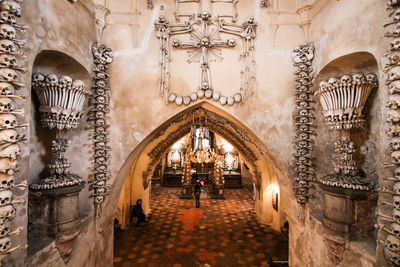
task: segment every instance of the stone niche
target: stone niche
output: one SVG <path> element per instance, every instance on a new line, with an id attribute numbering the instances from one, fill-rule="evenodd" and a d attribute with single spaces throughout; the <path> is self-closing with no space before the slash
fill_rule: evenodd
<path id="1" fill-rule="evenodd" d="M 77 128 L 65 130 L 65 138 L 72 141 L 64 156 L 71 162 L 71 172 L 81 177 L 84 182 L 82 184 L 64 187 L 56 192 L 51 190 L 44 191 L 30 190 L 29 195 L 29 213 L 28 232 L 29 254 L 32 255 L 51 242 L 56 241 L 56 246 L 63 258 L 67 259 L 72 250 L 75 239 L 79 233 L 80 220 L 90 212 L 90 205 L 87 180 L 90 172 L 90 143 L 87 119 L 87 114 L 89 110 L 88 99 L 82 109 L 83 116 Z M 31 154 L 29 164 L 29 171 L 28 183 L 31 185 L 39 182 L 41 178 L 47 177 L 49 172 L 46 166 L 52 158 L 52 142 L 56 135 L 54 129 L 44 128 L 40 121 L 39 107 L 40 105 L 37 94 L 31 89 L 31 119 L 30 148 Z M 87 70 L 73 58 L 60 52 L 46 50 L 37 55 L 34 63 L 32 73 L 40 72 L 46 74 L 55 74 L 59 76 L 67 75 L 74 80 L 83 80 L 89 92 L 91 87 L 91 78 Z"/>
<path id="2" fill-rule="evenodd" d="M 362 241 L 373 249 L 376 245 L 376 234 L 374 230 L 374 216 L 377 200 L 376 187 L 378 183 L 378 174 L 377 165 L 379 150 L 378 143 L 380 124 L 380 109 L 379 98 L 380 91 L 379 87 L 372 89 L 362 112 L 366 117 L 366 127 L 351 129 L 348 134 L 355 147 L 353 158 L 366 180 L 370 182 L 371 186 L 370 190 L 361 192 L 341 188 L 342 190 L 321 184 L 317 187 L 315 198 L 310 200 L 310 214 L 323 223 L 325 230 L 325 238 L 329 243 L 340 244 L 345 248 L 347 242 L 356 241 Z M 338 138 L 338 131 L 328 129 L 319 100 L 316 98 L 315 108 L 316 122 L 315 157 L 317 180 L 319 181 L 328 174 L 334 173 L 336 157 L 334 141 Z M 314 84 L 314 91 L 317 91 L 321 81 L 327 80 L 332 77 L 340 77 L 345 74 L 368 73 L 379 74 L 375 57 L 366 52 L 359 52 L 339 57 L 323 67 L 316 77 Z M 333 257 L 337 263 L 341 261 L 344 249 L 341 253 L 337 253 Z M 378 86 L 383 82 L 378 81 Z"/>

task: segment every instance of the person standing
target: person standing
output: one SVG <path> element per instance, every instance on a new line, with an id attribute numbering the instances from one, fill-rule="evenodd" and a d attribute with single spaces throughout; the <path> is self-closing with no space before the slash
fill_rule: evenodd
<path id="1" fill-rule="evenodd" d="M 194 188 L 194 193 L 196 201 L 196 208 L 199 208 L 200 206 L 200 202 L 201 188 L 202 186 L 199 180 L 196 180 L 196 182 Z"/>

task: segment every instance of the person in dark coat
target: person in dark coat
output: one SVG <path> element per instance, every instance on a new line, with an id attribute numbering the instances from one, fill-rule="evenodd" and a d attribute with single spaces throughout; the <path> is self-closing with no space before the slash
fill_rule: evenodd
<path id="1" fill-rule="evenodd" d="M 196 207 L 199 208 L 200 206 L 200 202 L 201 188 L 202 186 L 199 180 L 196 180 L 194 188 L 194 193 L 196 201 Z"/>
<path id="2" fill-rule="evenodd" d="M 132 224 L 132 221 L 133 217 L 137 217 L 136 227 L 137 226 L 139 226 L 141 222 L 145 222 L 145 217 L 146 217 L 143 211 L 142 206 L 142 200 L 140 199 L 139 198 L 136 202 L 136 204 L 133 208 L 131 212 L 130 220 Z"/>

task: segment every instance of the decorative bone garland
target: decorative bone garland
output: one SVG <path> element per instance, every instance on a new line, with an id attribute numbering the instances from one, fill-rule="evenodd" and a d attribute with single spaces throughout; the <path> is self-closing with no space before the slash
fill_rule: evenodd
<path id="1" fill-rule="evenodd" d="M 19 134 L 19 129 L 28 125 L 19 123 L 18 115 L 23 119 L 24 113 L 24 109 L 19 107 L 21 101 L 25 99 L 17 95 L 15 91 L 26 87 L 25 85 L 17 82 L 20 73 L 26 73 L 27 67 L 21 67 L 19 60 L 25 57 L 21 49 L 24 45 L 25 41 L 17 39 L 17 32 L 26 33 L 28 26 L 18 24 L 16 18 L 21 16 L 21 7 L 19 1 L 14 1 L 4 0 L 0 2 L 0 265 L 3 266 L 1 262 L 11 252 L 25 247 L 20 245 L 12 247 L 10 236 L 15 234 L 17 235 L 23 230 L 23 226 L 14 230 L 10 229 L 10 222 L 16 215 L 16 209 L 15 204 L 25 204 L 25 199 L 13 199 L 13 190 L 24 190 L 28 187 L 26 181 L 16 185 L 14 174 L 19 171 L 19 164 L 18 160 L 21 155 L 21 148 L 19 144 L 24 138 Z"/>
<path id="2" fill-rule="evenodd" d="M 391 161 L 395 167 L 394 176 L 385 180 L 394 181 L 392 188 L 385 188 L 380 190 L 381 193 L 386 193 L 391 195 L 391 201 L 385 201 L 381 200 L 378 204 L 392 207 L 392 211 L 390 215 L 386 215 L 378 213 L 379 219 L 389 224 L 389 226 L 381 223 L 375 225 L 381 230 L 379 235 L 386 235 L 385 241 L 379 240 L 378 242 L 383 244 L 384 255 L 389 263 L 396 266 L 400 266 L 400 202 L 400 115 L 400 54 L 400 44 L 399 40 L 400 34 L 398 27 L 400 20 L 400 0 L 385 0 L 390 12 L 389 16 L 391 20 L 383 26 L 390 28 L 384 37 L 393 38 L 390 44 L 389 50 L 386 56 L 386 63 L 384 66 L 385 78 L 389 93 L 387 104 L 388 109 L 387 118 L 388 125 L 387 134 L 392 137 L 390 144 Z M 380 195 L 380 200 L 384 197 Z"/>
<path id="3" fill-rule="evenodd" d="M 218 101 L 222 105 L 232 105 L 236 103 L 244 103 L 255 91 L 255 63 L 254 40 L 256 36 L 256 30 L 257 24 L 254 17 L 250 16 L 241 24 L 236 24 L 237 15 L 236 8 L 237 0 L 209 0 L 209 8 L 203 6 L 202 1 L 195 0 L 191 1 L 175 0 L 175 21 L 186 20 L 182 23 L 171 24 L 165 17 L 161 16 L 155 21 L 155 26 L 157 30 L 157 36 L 160 40 L 160 73 L 159 90 L 161 95 L 165 97 L 167 103 L 174 103 L 178 105 L 188 105 L 193 102 L 203 98 Z M 213 60 L 218 61 L 223 61 L 221 48 L 231 48 L 236 46 L 236 40 L 232 38 L 224 40 L 220 37 L 221 33 L 239 37 L 242 42 L 241 53 L 239 58 L 242 66 L 240 74 L 241 80 L 239 91 L 230 96 L 224 96 L 213 88 L 211 81 L 211 76 L 209 62 Z M 188 63 L 200 62 L 200 81 L 197 90 L 185 96 L 181 96 L 174 93 L 170 93 L 170 71 L 169 62 L 171 58 L 170 43 L 171 36 L 178 35 L 190 34 L 190 41 L 182 41 L 175 38 L 172 42 L 172 46 L 177 49 L 186 49 L 188 54 Z M 212 17 L 212 9 L 213 3 L 223 3 L 232 4 L 232 15 L 213 14 L 217 16 Z M 197 14 L 184 14 L 180 13 L 180 6 L 190 2 L 197 3 L 199 8 Z M 225 18 L 231 18 L 231 22 L 227 22 Z"/>
<path id="4" fill-rule="evenodd" d="M 296 89 L 294 93 L 296 106 L 295 111 L 294 120 L 296 135 L 294 142 L 296 151 L 294 155 L 293 165 L 296 173 L 295 178 L 296 185 L 294 186 L 297 200 L 301 205 L 304 205 L 312 195 L 309 191 L 310 187 L 312 189 L 314 186 L 308 183 L 315 180 L 315 175 L 312 162 L 313 158 L 314 142 L 311 136 L 315 133 L 312 129 L 315 118 L 312 111 L 311 103 L 313 99 L 312 93 L 310 89 L 312 85 L 312 70 L 311 66 L 314 55 L 314 43 L 308 42 L 295 48 L 292 54 L 294 65 L 297 69 L 295 73 L 296 75 Z M 300 219 L 303 219 L 304 215 L 300 214 Z"/>
<path id="5" fill-rule="evenodd" d="M 93 90 L 92 109 L 90 118 L 93 122 L 94 126 L 93 138 L 92 140 L 93 144 L 94 160 L 93 164 L 94 168 L 93 193 L 96 216 L 100 216 L 101 212 L 101 207 L 106 195 L 109 194 L 109 186 L 106 181 L 110 178 L 110 174 L 108 170 L 108 166 L 110 154 L 110 147 L 108 146 L 109 136 L 108 128 L 110 127 L 108 118 L 110 98 L 110 88 L 108 85 L 110 75 L 107 72 L 108 66 L 113 60 L 113 54 L 111 49 L 98 42 L 93 45 L 92 50 L 94 61 L 94 81 Z"/>

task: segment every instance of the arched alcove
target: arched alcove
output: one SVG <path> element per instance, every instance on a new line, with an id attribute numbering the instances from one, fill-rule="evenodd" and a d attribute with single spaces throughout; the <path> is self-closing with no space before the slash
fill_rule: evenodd
<path id="1" fill-rule="evenodd" d="M 32 87 L 30 90 L 30 122 L 29 145 L 30 150 L 29 165 L 27 181 L 29 185 L 37 182 L 41 179 L 49 175 L 48 171 L 46 167 L 52 157 L 51 144 L 55 137 L 55 129 L 51 130 L 43 127 L 40 120 L 39 108 L 40 104 L 37 96 Z M 58 51 L 50 50 L 44 50 L 37 54 L 33 64 L 31 73 L 40 72 L 44 74 L 55 74 L 59 77 L 64 76 L 69 76 L 74 80 L 78 79 L 84 81 L 87 88 L 86 90 L 90 90 L 92 78 L 88 70 L 84 67 L 73 57 Z M 66 157 L 72 164 L 72 172 L 82 177 L 84 181 L 87 181 L 90 171 L 90 160 L 91 155 L 90 148 L 91 143 L 90 141 L 87 120 L 87 114 L 89 110 L 87 98 L 83 108 L 83 115 L 77 128 L 66 131 L 66 138 L 71 140 L 71 144 L 66 153 Z M 45 226 L 47 223 L 39 210 L 46 210 L 48 203 L 40 203 L 32 202 L 30 197 L 29 206 L 29 227 L 28 234 L 30 254 L 34 253 L 39 249 L 53 240 L 47 236 Z M 82 216 L 89 214 L 91 207 L 88 200 L 89 194 L 88 190 L 89 186 L 87 184 L 80 194 L 80 211 Z"/>
<path id="2" fill-rule="evenodd" d="M 111 198 L 114 203 L 105 206 L 117 209 L 117 201 L 120 200 L 118 214 L 120 220 L 126 220 L 129 215 L 128 208 L 131 204 L 131 199 L 143 198 L 144 202 L 144 208 L 148 208 L 149 189 L 148 187 L 150 179 L 155 167 L 163 153 L 178 140 L 189 132 L 191 123 L 194 115 L 207 117 L 207 124 L 210 130 L 220 135 L 232 144 L 242 156 L 252 175 L 257 188 L 256 207 L 257 218 L 262 222 L 269 224 L 279 231 L 281 224 L 281 214 L 288 213 L 293 219 L 297 215 L 289 206 L 296 202 L 288 179 L 279 164 L 269 152 L 261 140 L 254 135 L 247 127 L 231 115 L 204 101 L 181 112 L 164 123 L 155 130 L 131 153 L 116 179 Z M 279 195 L 279 212 L 274 211 L 272 207 L 272 194 L 271 185 L 278 187 Z M 134 196 L 130 197 L 131 190 Z M 120 195 L 125 199 L 121 201 Z M 122 189 L 124 183 L 126 186 Z"/>

